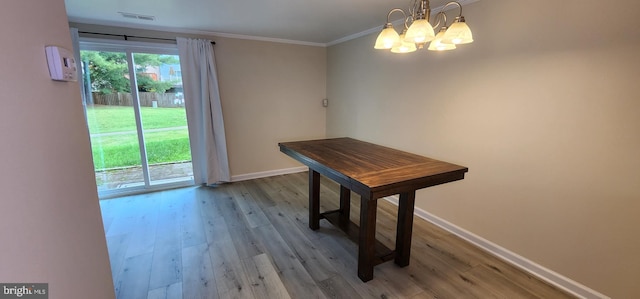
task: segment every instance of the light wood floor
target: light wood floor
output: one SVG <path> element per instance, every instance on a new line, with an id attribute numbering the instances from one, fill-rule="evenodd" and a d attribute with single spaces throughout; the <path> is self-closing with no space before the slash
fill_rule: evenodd
<path id="1" fill-rule="evenodd" d="M 322 219 L 320 231 L 310 231 L 307 221 L 307 173 L 299 173 L 228 184 L 216 187 L 193 187 L 100 201 L 117 298 L 406 298 L 572 298 L 550 286 L 506 264 L 452 235 L 417 217 L 414 221 L 411 261 L 409 267 L 399 268 L 392 261 L 376 266 L 373 281 L 362 283 L 356 273 L 357 247 L 341 232 Z M 395 243 L 396 206 L 380 199 L 378 210 L 377 238 L 392 249 Z M 339 186 L 322 177 L 321 211 L 338 209 Z M 359 196 L 352 194 L 351 219 L 357 223 L 359 210 Z"/>

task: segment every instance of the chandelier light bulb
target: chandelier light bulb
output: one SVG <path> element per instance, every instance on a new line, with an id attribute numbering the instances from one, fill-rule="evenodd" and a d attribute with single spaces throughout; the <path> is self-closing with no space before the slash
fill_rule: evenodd
<path id="1" fill-rule="evenodd" d="M 417 50 L 416 45 L 416 44 L 412 42 L 406 42 L 405 37 L 406 29 L 400 36 L 399 40 L 396 43 L 391 49 L 392 54 L 393 53 L 408 53 L 413 52 Z"/>
<path id="2" fill-rule="evenodd" d="M 454 44 L 448 44 L 442 43 L 442 39 L 445 34 L 447 28 L 446 27 L 442 27 L 440 31 L 438 33 L 433 41 L 431 41 L 430 46 L 429 44 L 428 50 L 435 51 L 443 51 L 456 49 L 456 45 Z"/>
<path id="3" fill-rule="evenodd" d="M 442 42 L 452 44 L 465 44 L 473 42 L 473 38 L 472 33 L 470 29 L 466 23 L 463 16 L 459 16 L 461 17 L 456 17 L 456 19 L 452 25 L 447 30 L 443 38 Z"/>
<path id="4" fill-rule="evenodd" d="M 429 22 L 425 19 L 418 19 L 413 22 L 409 28 L 405 37 L 405 41 L 416 43 L 425 43 L 434 40 L 435 36 L 433 28 Z"/>
<path id="5" fill-rule="evenodd" d="M 377 49 L 391 49 L 396 43 L 400 38 L 398 34 L 393 27 L 392 23 L 387 23 L 382 31 L 378 36 L 374 48 Z"/>

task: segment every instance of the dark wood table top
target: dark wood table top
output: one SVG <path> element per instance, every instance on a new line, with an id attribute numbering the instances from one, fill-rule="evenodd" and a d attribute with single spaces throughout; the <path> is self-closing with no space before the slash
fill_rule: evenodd
<path id="1" fill-rule="evenodd" d="M 450 163 L 350 138 L 326 139 L 278 143 L 281 151 L 306 165 L 312 169 L 336 181 L 342 185 L 360 194 L 370 193 L 371 199 L 419 189 L 462 179 L 468 168 Z"/>

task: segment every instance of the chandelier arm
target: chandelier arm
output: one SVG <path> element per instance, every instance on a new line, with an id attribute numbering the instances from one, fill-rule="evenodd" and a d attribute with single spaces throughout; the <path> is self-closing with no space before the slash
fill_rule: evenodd
<path id="1" fill-rule="evenodd" d="M 449 2 L 442 7 L 441 12 L 444 12 L 447 7 L 451 5 L 455 5 L 458 6 L 459 10 L 458 18 L 462 16 L 462 6 L 459 2 L 455 1 L 450 1 L 452 2 Z"/>
<path id="2" fill-rule="evenodd" d="M 415 19 L 416 13 L 418 6 L 418 1 L 421 1 L 419 0 L 410 0 L 409 3 L 410 3 L 408 11 L 409 15 L 411 15 L 413 19 Z"/>
<path id="3" fill-rule="evenodd" d="M 387 17 L 387 23 L 391 23 L 390 18 L 392 14 L 392 13 L 397 12 L 401 12 L 403 15 L 406 23 L 407 14 L 406 16 L 406 14 L 402 9 L 398 8 L 394 8 L 390 10 Z"/>
<path id="4" fill-rule="evenodd" d="M 410 15 L 406 17 L 404 23 L 404 30 L 408 30 L 409 26 L 408 24 L 413 22 L 413 17 Z"/>
<path id="5" fill-rule="evenodd" d="M 446 27 L 447 18 L 446 14 L 442 11 L 437 13 L 435 18 L 437 22 L 436 24 L 432 26 L 436 30 L 439 26 L 440 28 L 440 24 L 441 18 L 443 23 L 442 26 L 445 27 Z"/>

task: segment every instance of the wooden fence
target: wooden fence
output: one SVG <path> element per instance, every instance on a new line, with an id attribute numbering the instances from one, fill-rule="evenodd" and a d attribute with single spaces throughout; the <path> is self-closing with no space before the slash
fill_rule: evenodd
<path id="1" fill-rule="evenodd" d="M 145 107 L 154 107 L 153 101 L 156 101 L 156 107 L 184 107 L 184 99 L 180 97 L 177 97 L 175 93 L 162 93 L 140 92 L 138 94 L 140 102 L 140 106 Z M 123 93 L 101 94 L 96 92 L 92 92 L 93 104 L 100 105 L 127 106 L 132 106 L 133 99 L 131 93 Z"/>

